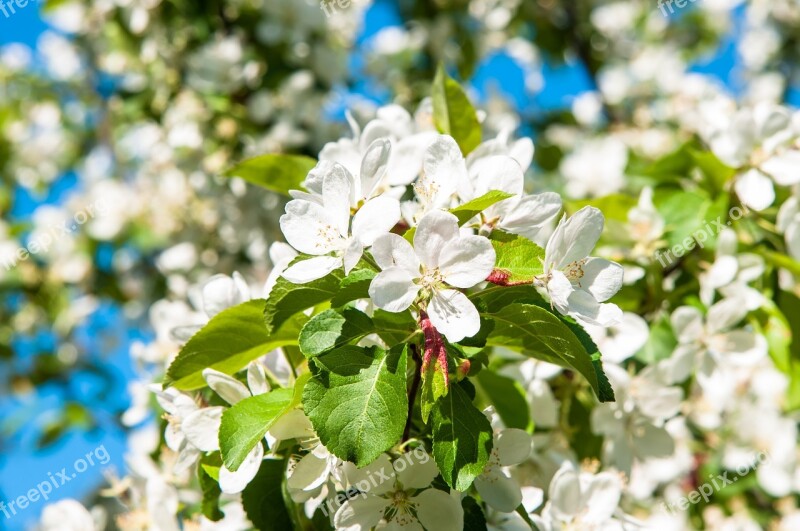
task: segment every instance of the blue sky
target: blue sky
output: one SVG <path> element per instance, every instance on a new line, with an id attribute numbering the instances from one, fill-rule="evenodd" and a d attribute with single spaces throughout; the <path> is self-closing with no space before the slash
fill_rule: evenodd
<path id="1" fill-rule="evenodd" d="M 0 397 L 4 423 L 22 426 L 14 437 L 4 441 L 7 446 L 0 454 L 0 502 L 14 499 L 64 467 L 71 467 L 75 460 L 103 444 L 111 456 L 111 463 L 121 472 L 125 446 L 124 433 L 114 420 L 114 413 L 127 406 L 125 383 L 133 374 L 127 352 L 133 340 L 147 338 L 147 331 L 132 328 L 124 320 L 118 307 L 104 303 L 77 335 L 79 347 L 106 369 L 113 384 L 113 391 L 108 395 L 102 395 L 101 383 L 94 374 L 77 372 L 66 387 L 47 386 L 40 389 L 34 398 Z M 500 87 L 519 109 L 527 111 L 563 107 L 580 93 L 592 88 L 585 70 L 578 65 L 543 65 L 544 86 L 542 91 L 532 95 L 525 90 L 523 73 L 509 56 L 495 53 L 478 66 L 471 84 L 481 99 L 487 96 L 491 87 Z M 47 410 L 57 407 L 68 395 L 78 397 L 97 412 L 100 424 L 99 429 L 89 432 L 73 431 L 57 444 L 41 452 L 33 451 L 33 444 L 43 424 L 49 420 Z M 32 2 L 8 19 L 0 11 L 0 43 L 21 42 L 34 48 L 37 37 L 46 27 L 39 17 L 37 4 Z M 69 174 L 64 176 L 41 198 L 21 189 L 16 191 L 13 218 L 24 221 L 41 203 L 58 203 L 74 191 L 75 177 Z M 695 71 L 715 77 L 733 89 L 737 89 L 735 39 L 731 37 L 724 42 L 717 54 L 693 67 Z M 360 47 L 380 28 L 402 23 L 392 0 L 377 0 L 366 16 L 365 29 L 358 42 Z M 53 493 L 51 500 L 67 497 L 80 497 L 92 491 L 103 482 L 99 466 L 89 469 Z M 15 346 L 20 354 L 19 364 L 29 363 L 40 351 L 49 349 L 57 339 L 45 330 L 29 337 L 18 337 Z M 0 514 L 0 529 L 23 529 L 36 520 L 43 506 L 43 502 L 37 502 L 9 521 Z M 354 87 L 356 93 L 379 102 L 387 101 L 389 94 L 371 80 L 365 79 Z M 357 49 L 350 63 L 356 72 L 359 68 L 360 54 Z"/>

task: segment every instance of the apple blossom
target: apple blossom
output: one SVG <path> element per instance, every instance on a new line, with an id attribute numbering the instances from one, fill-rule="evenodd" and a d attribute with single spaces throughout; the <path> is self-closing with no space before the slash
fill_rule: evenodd
<path id="1" fill-rule="evenodd" d="M 487 238 L 472 235 L 464 236 L 460 234 L 457 219 L 454 215 L 433 209 L 420 220 L 413 238 L 413 245 L 401 237 L 393 234 L 386 234 L 376 239 L 371 252 L 382 271 L 371 281 L 369 292 L 372 301 L 379 308 L 392 312 L 399 312 L 407 309 L 420 296 L 433 325 L 453 343 L 476 334 L 480 327 L 479 314 L 473 303 L 458 289 L 470 288 L 485 280 L 494 267 L 495 252 Z"/>

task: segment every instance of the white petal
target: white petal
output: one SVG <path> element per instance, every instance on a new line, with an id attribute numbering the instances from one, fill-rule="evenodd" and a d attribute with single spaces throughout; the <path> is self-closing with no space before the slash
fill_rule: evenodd
<path id="1" fill-rule="evenodd" d="M 221 274 L 212 276 L 202 287 L 203 304 L 203 308 L 207 315 L 211 317 L 226 309 L 239 304 L 247 300 L 247 293 L 243 293 L 241 284 L 235 279 L 226 275 Z"/>
<path id="2" fill-rule="evenodd" d="M 368 465 L 359 469 L 353 464 L 349 462 L 345 462 L 342 466 L 342 470 L 346 479 L 346 486 L 376 496 L 385 494 L 392 490 L 395 486 L 396 475 L 391 460 L 387 454 L 381 454 L 377 459 Z"/>
<path id="3" fill-rule="evenodd" d="M 370 298 L 377 307 L 390 312 L 401 312 L 408 308 L 417 296 L 421 287 L 414 283 L 414 278 L 404 269 L 397 267 L 391 267 L 380 273 L 372 280 L 369 289 Z"/>
<path id="4" fill-rule="evenodd" d="M 584 275 L 579 281 L 581 287 L 589 292 L 599 302 L 604 302 L 613 296 L 621 289 L 623 281 L 623 269 L 618 263 L 599 258 L 590 258 L 583 266 Z"/>
<path id="5" fill-rule="evenodd" d="M 703 333 L 703 317 L 701 313 L 697 308 L 689 306 L 683 306 L 676 309 L 672 314 L 670 319 L 675 335 L 682 343 L 686 343 L 696 341 L 700 339 Z"/>
<path id="6" fill-rule="evenodd" d="M 264 367 L 257 360 L 249 364 L 247 372 L 247 378 L 248 386 L 253 396 L 266 393 L 270 388 L 266 378 Z"/>
<path id="7" fill-rule="evenodd" d="M 773 157 L 761 165 L 762 170 L 773 178 L 777 184 L 784 186 L 791 186 L 800 182 L 800 151 L 794 150 L 789 150 L 781 154 Z"/>
<path id="8" fill-rule="evenodd" d="M 320 256 L 298 262 L 285 270 L 281 276 L 293 283 L 298 284 L 302 284 L 316 280 L 325 276 L 334 270 L 342 267 L 343 261 L 341 257 L 324 256 Z"/>
<path id="9" fill-rule="evenodd" d="M 562 202 L 559 195 L 551 192 L 525 196 L 518 199 L 511 198 L 496 205 L 495 210 L 501 217 L 499 227 L 509 232 L 527 237 L 532 240 L 536 240 L 540 230 L 558 214 L 562 207 Z"/>
<path id="10" fill-rule="evenodd" d="M 367 494 L 365 497 L 359 496 L 344 503 L 335 514 L 334 521 L 336 529 L 359 530 L 365 531 L 371 529 L 377 525 L 381 520 L 385 511 L 389 504 L 389 500 L 376 496 L 371 496 Z"/>
<path id="11" fill-rule="evenodd" d="M 427 308 L 431 322 L 440 333 L 446 336 L 449 341 L 453 343 L 459 342 L 466 337 L 473 337 L 480 329 L 480 316 L 474 304 L 462 292 L 447 289 L 435 292 Z"/>
<path id="12" fill-rule="evenodd" d="M 235 472 L 228 469 L 223 465 L 220 469 L 219 474 L 219 481 L 220 487 L 223 493 L 234 494 L 242 492 L 245 488 L 256 475 L 261 465 L 264 455 L 263 445 L 260 440 L 253 449 L 248 454 L 240 466 Z"/>
<path id="13" fill-rule="evenodd" d="M 300 252 L 313 255 L 324 255 L 341 247 L 341 241 L 347 233 L 347 226 L 342 234 L 337 228 L 337 222 L 326 210 L 323 206 L 303 200 L 293 200 L 286 205 L 286 213 L 280 219 L 280 227 L 288 243 Z"/>
<path id="14" fill-rule="evenodd" d="M 377 237 L 390 231 L 397 223 L 401 219 L 400 202 L 393 198 L 385 196 L 381 196 L 370 200 L 364 204 L 354 216 L 352 224 L 352 233 L 354 237 L 358 238 L 365 247 L 371 246 Z"/>
<path id="15" fill-rule="evenodd" d="M 482 236 L 465 236 L 460 238 L 453 239 L 446 243 L 439 257 L 439 266 L 444 280 L 452 286 L 462 288 L 469 288 L 485 280 L 493 270 L 496 259 L 496 253 L 488 239 Z"/>
<path id="16" fill-rule="evenodd" d="M 404 138 L 393 145 L 389 163 L 388 176 L 388 184 L 396 186 L 405 186 L 412 183 L 417 177 L 422 169 L 423 160 L 425 152 L 438 136 L 435 132 L 424 132 Z"/>
<path id="17" fill-rule="evenodd" d="M 748 312 L 747 306 L 738 298 L 732 298 L 728 299 L 724 299 L 716 303 L 709 308 L 706 320 L 709 333 L 715 333 L 732 327 L 744 319 Z"/>
<path id="18" fill-rule="evenodd" d="M 459 147 L 452 137 L 441 134 L 429 147 L 425 154 L 423 165 L 423 173 L 425 182 L 429 182 L 435 184 L 435 191 L 429 199 L 433 207 L 438 208 L 445 207 L 450 198 L 460 187 L 468 183 L 466 164 Z"/>
<path id="19" fill-rule="evenodd" d="M 758 170 L 752 169 L 740 176 L 736 181 L 734 187 L 737 194 L 741 202 L 752 209 L 759 211 L 763 210 L 772 205 L 775 199 L 775 192 L 772 180 Z"/>
<path id="20" fill-rule="evenodd" d="M 351 271 L 358 263 L 360 261 L 363 254 L 364 248 L 361 241 L 356 238 L 352 238 L 344 252 L 343 262 L 345 275 L 349 275 Z"/>
<path id="21" fill-rule="evenodd" d="M 393 267 L 398 267 L 403 269 L 413 276 L 418 276 L 420 272 L 420 262 L 411 244 L 404 238 L 396 234 L 388 233 L 377 238 L 372 245 L 371 252 L 378 266 L 383 270 Z"/>
<path id="22" fill-rule="evenodd" d="M 459 499 L 437 489 L 432 488 L 424 491 L 411 500 L 417 504 L 417 515 L 421 524 L 428 530 L 455 531 L 462 531 L 464 526 L 464 515 Z"/>
<path id="23" fill-rule="evenodd" d="M 524 486 L 522 489 L 523 500 L 522 502 L 526 512 L 531 513 L 541 505 L 544 499 L 544 492 L 542 489 L 528 486 Z"/>
<path id="24" fill-rule="evenodd" d="M 310 421 L 301 409 L 293 409 L 280 417 L 272 426 L 267 433 L 279 441 L 293 439 L 307 439 L 314 435 L 314 431 Z"/>
<path id="25" fill-rule="evenodd" d="M 202 375 L 209 386 L 222 398 L 232 406 L 242 400 L 251 396 L 249 389 L 243 384 L 233 377 L 210 368 L 202 370 Z"/>
<path id="26" fill-rule="evenodd" d="M 288 477 L 287 484 L 289 489 L 309 492 L 313 491 L 323 485 L 327 480 L 331 469 L 329 455 L 327 452 L 321 452 L 321 456 L 316 452 L 311 452 L 302 458 Z"/>
<path id="27" fill-rule="evenodd" d="M 439 474 L 439 470 L 432 457 L 421 448 L 404 454 L 394 461 L 393 465 L 397 475 L 397 479 L 402 483 L 404 488 L 414 488 L 418 489 L 427 488 Z"/>
<path id="28" fill-rule="evenodd" d="M 723 355 L 733 363 L 741 365 L 752 365 L 762 359 L 767 354 L 766 344 L 762 337 L 752 332 L 745 330 L 736 330 L 714 336 L 710 342 L 710 349 Z"/>
<path id="29" fill-rule="evenodd" d="M 423 265 L 432 269 L 439 266 L 439 256 L 446 243 L 456 238 L 459 234 L 458 219 L 453 214 L 439 210 L 431 210 L 420 220 L 414 235 L 413 244 L 415 251 Z"/>
<path id="30" fill-rule="evenodd" d="M 546 246 L 546 263 L 548 267 L 553 267 L 557 269 L 563 269 L 569 264 L 587 257 L 594 248 L 602 233 L 604 225 L 604 217 L 601 211 L 593 207 L 587 207 L 583 208 L 568 219 L 562 219 Z"/>
<path id="31" fill-rule="evenodd" d="M 522 501 L 522 493 L 518 483 L 504 474 L 501 469 L 497 468 L 490 473 L 484 473 L 475 480 L 474 484 L 484 502 L 496 510 L 507 513 L 513 512 L 519 506 Z"/>
<path id="32" fill-rule="evenodd" d="M 352 177 L 344 172 L 331 172 L 324 177 L 323 184 L 323 200 L 326 213 L 333 222 L 338 231 L 343 237 L 347 236 L 349 227 L 352 185 Z"/>
<path id="33" fill-rule="evenodd" d="M 573 465 L 569 462 L 565 461 L 556 473 L 551 481 L 549 489 L 549 497 L 551 510 L 559 519 L 569 521 L 574 517 L 578 515 L 583 508 L 583 498 L 579 476 Z"/>
<path id="34" fill-rule="evenodd" d="M 581 290 L 577 290 L 570 295 L 569 299 L 570 315 L 589 324 L 593 324 L 604 327 L 609 327 L 621 323 L 623 316 L 622 310 L 615 304 L 609 303 L 598 303 L 590 293 Z"/>
<path id="35" fill-rule="evenodd" d="M 604 524 L 610 519 L 617 507 L 620 500 L 622 487 L 620 477 L 612 473 L 606 471 L 595 476 L 592 480 L 587 490 L 587 505 L 585 514 L 583 520 L 587 525 L 591 524 L 600 525 Z"/>
<path id="36" fill-rule="evenodd" d="M 533 142 L 530 138 L 521 138 L 511 144 L 510 149 L 510 156 L 514 158 L 521 167 L 523 171 L 526 171 L 532 163 L 535 150 Z"/>
<path id="37" fill-rule="evenodd" d="M 530 434 L 523 430 L 508 428 L 499 433 L 495 442 L 495 447 L 497 450 L 501 466 L 509 466 L 519 464 L 527 460 L 531 453 L 532 449 L 532 439 Z"/>
<path id="38" fill-rule="evenodd" d="M 473 180 L 475 188 L 474 195 L 479 197 L 493 190 L 497 190 L 516 195 L 522 195 L 524 186 L 524 178 L 522 169 L 517 161 L 508 156 L 498 155 L 478 159 L 472 164 L 469 170 L 470 176 Z"/>
<path id="39" fill-rule="evenodd" d="M 219 449 L 218 436 L 222 413 L 224 412 L 225 408 L 217 406 L 213 407 L 202 408 L 183 419 L 181 425 L 181 429 L 190 443 L 198 449 L 204 452 L 213 451 Z"/>
<path id="40" fill-rule="evenodd" d="M 361 198 L 370 198 L 385 176 L 391 151 L 391 142 L 386 138 L 380 138 L 371 143 L 362 160 L 360 172 L 361 188 Z"/>

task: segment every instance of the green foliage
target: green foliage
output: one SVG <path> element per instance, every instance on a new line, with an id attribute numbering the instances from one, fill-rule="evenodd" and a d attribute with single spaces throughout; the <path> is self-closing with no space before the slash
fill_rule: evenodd
<path id="1" fill-rule="evenodd" d="M 223 415 L 219 435 L 221 452 L 224 458 L 225 464 L 230 470 L 237 470 L 248 454 L 257 444 L 261 444 L 261 440 L 269 429 L 287 409 L 291 401 L 292 392 L 288 389 L 279 389 L 272 392 L 248 398 L 238 403 L 226 411 Z"/>
<path id="2" fill-rule="evenodd" d="M 464 511 L 464 531 L 487 531 L 487 524 L 485 516 L 480 506 L 474 498 L 468 496 L 462 499 L 462 507 Z"/>
<path id="3" fill-rule="evenodd" d="M 435 404 L 439 399 L 447 394 L 449 389 L 448 376 L 444 368 L 435 357 L 422 373 L 421 379 L 420 406 L 422 420 L 427 424 L 429 419 L 430 414 Z"/>
<path id="4" fill-rule="evenodd" d="M 535 277 L 543 274 L 543 263 L 546 252 L 541 247 L 524 237 L 494 230 L 490 239 L 496 253 L 495 274 L 501 274 L 505 279 L 505 283 L 509 285 L 532 283 Z"/>
<path id="5" fill-rule="evenodd" d="M 293 528 L 292 520 L 286 506 L 283 496 L 283 482 L 285 475 L 286 464 L 285 460 L 265 459 L 262 463 L 257 475 L 242 492 L 242 502 L 246 515 L 255 528 L 261 531 L 284 531 Z"/>
<path id="6" fill-rule="evenodd" d="M 164 386 L 173 386 L 182 390 L 191 390 L 201 388 L 206 385 L 202 375 L 203 370 L 210 367 L 226 374 L 233 374 L 240 370 L 253 360 L 279 347 L 298 344 L 299 322 L 292 320 L 281 322 L 284 326 L 271 333 L 265 328 L 262 313 L 265 303 L 264 299 L 255 299 L 225 310 L 216 315 L 186 343 L 168 369 Z"/>
<path id="7" fill-rule="evenodd" d="M 216 452 L 207 456 L 203 456 L 198 467 L 198 480 L 202 494 L 201 510 L 203 515 L 211 521 L 219 521 L 224 517 L 224 513 L 219 509 L 219 499 L 221 494 L 221 490 L 218 483 L 219 471 L 221 464 L 220 455 Z"/>
<path id="8" fill-rule="evenodd" d="M 517 381 L 499 374 L 486 368 L 478 373 L 477 378 L 480 388 L 494 407 L 506 427 L 528 430 L 533 428 L 531 420 L 528 402 L 525 391 Z"/>
<path id="9" fill-rule="evenodd" d="M 590 352 L 587 347 L 576 334 L 574 329 L 560 317 L 540 305 L 515 302 L 494 311 L 490 310 L 482 313 L 485 318 L 493 320 L 494 326 L 487 340 L 487 345 L 506 347 L 531 357 L 559 365 L 579 372 L 589 383 L 601 402 L 613 401 L 613 393 L 608 385 L 602 385 L 602 378 L 598 380 L 598 372 L 603 373 L 601 368 L 593 363 L 593 356 L 596 352 L 596 346 Z"/>
<path id="10" fill-rule="evenodd" d="M 451 386 L 450 392 L 435 403 L 432 410 L 433 450 L 434 459 L 445 481 L 451 488 L 461 491 L 466 491 L 477 477 L 482 473 L 488 461 L 493 445 L 493 431 L 488 418 L 474 405 L 462 383 Z"/>
<path id="11" fill-rule="evenodd" d="M 309 320 L 300 332 L 299 343 L 302 353 L 309 358 L 320 355 L 359 339 L 375 331 L 375 327 L 371 319 L 364 313 L 353 308 L 349 308 L 341 310 L 328 309 Z"/>
<path id="12" fill-rule="evenodd" d="M 432 88 L 432 94 L 434 122 L 439 132 L 452 136 L 458 144 L 465 156 L 478 146 L 481 141 L 481 130 L 475 110 L 464 91 L 458 83 L 447 75 L 441 64 L 437 71 Z"/>
<path id="13" fill-rule="evenodd" d="M 362 466 L 370 463 L 398 442 L 405 426 L 408 401 L 406 386 L 407 347 L 400 345 L 388 351 L 375 347 L 364 348 L 352 346 L 344 346 L 313 359 L 317 370 L 306 386 L 303 396 L 304 409 L 322 442 L 334 455 Z"/>
<path id="14" fill-rule="evenodd" d="M 492 190 L 479 197 L 465 203 L 457 207 L 450 209 L 450 213 L 454 214 L 458 219 L 460 225 L 463 225 L 485 210 L 497 203 L 514 196 L 511 194 L 497 190 Z"/>
<path id="15" fill-rule="evenodd" d="M 310 170 L 314 168 L 317 161 L 307 156 L 282 154 L 265 154 L 242 161 L 225 171 L 223 175 L 229 177 L 239 177 L 250 183 L 274 192 L 288 196 L 290 190 L 302 190 L 301 184 L 305 179 Z"/>
<path id="16" fill-rule="evenodd" d="M 282 388 L 242 400 L 228 409 L 223 413 L 219 433 L 219 443 L 224 463 L 227 468 L 234 471 L 240 466 L 250 451 L 254 448 L 256 444 L 260 444 L 266 433 L 279 418 L 299 403 L 299 393 L 289 388 Z"/>
<path id="17" fill-rule="evenodd" d="M 321 303 L 331 300 L 339 291 L 340 283 L 343 277 L 343 273 L 337 270 L 320 279 L 304 284 L 295 284 L 282 277 L 278 279 L 263 307 L 263 321 L 266 325 L 267 333 L 279 328 L 295 314 Z"/>

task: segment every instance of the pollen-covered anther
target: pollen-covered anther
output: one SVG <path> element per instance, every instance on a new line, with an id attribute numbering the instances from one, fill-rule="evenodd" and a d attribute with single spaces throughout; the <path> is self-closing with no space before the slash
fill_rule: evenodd
<path id="1" fill-rule="evenodd" d="M 568 264 L 564 271 L 566 277 L 571 281 L 575 282 L 580 280 L 584 276 L 584 272 L 583 267 L 587 260 L 583 259 Z"/>
<path id="2" fill-rule="evenodd" d="M 441 273 L 437 267 L 436 269 L 430 270 L 425 273 L 420 280 L 421 285 L 429 290 L 434 290 L 437 286 L 443 282 L 443 277 Z"/>

